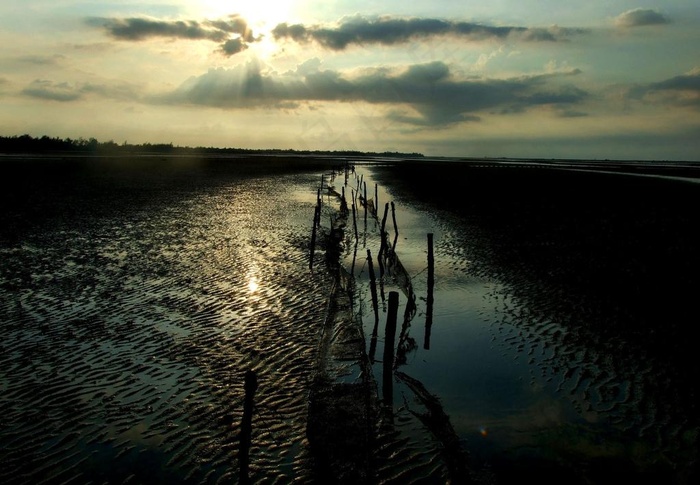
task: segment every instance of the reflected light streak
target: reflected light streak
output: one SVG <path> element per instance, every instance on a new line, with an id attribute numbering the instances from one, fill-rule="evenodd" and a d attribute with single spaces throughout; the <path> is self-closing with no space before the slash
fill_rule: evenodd
<path id="1" fill-rule="evenodd" d="M 248 282 L 248 288 L 249 292 L 254 293 L 258 290 L 259 286 L 258 279 L 256 276 L 250 276 Z"/>

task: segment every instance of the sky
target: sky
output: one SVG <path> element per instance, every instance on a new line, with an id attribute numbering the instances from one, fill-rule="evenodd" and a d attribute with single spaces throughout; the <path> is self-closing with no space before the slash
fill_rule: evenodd
<path id="1" fill-rule="evenodd" d="M 24 0 L 0 2 L 0 134 L 84 138 L 121 143 L 171 143 L 182 146 L 419 152 L 429 156 L 663 160 L 700 160 L 700 0 L 589 0 L 585 2 L 564 0 L 417 1 L 317 0 L 286 1 L 146 0 Z"/>

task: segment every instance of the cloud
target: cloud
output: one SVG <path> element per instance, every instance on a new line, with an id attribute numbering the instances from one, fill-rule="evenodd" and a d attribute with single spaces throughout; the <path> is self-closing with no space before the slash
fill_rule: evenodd
<path id="1" fill-rule="evenodd" d="M 629 10 L 621 14 L 614 19 L 615 26 L 627 28 L 643 26 L 667 24 L 671 21 L 662 14 L 655 10 L 650 9 L 636 8 L 638 9 Z"/>
<path id="2" fill-rule="evenodd" d="M 89 83 L 73 84 L 65 82 L 58 83 L 48 80 L 35 80 L 22 90 L 21 94 L 30 97 L 45 100 L 61 102 L 79 101 L 89 95 L 95 95 L 107 98 L 132 101 L 138 98 L 134 87 L 127 84 L 113 84 L 115 85 Z"/>
<path id="3" fill-rule="evenodd" d="M 22 90 L 22 94 L 31 97 L 46 100 L 57 101 L 61 102 L 74 101 L 80 98 L 83 94 L 67 83 L 59 83 L 57 84 L 47 80 L 35 80 L 28 86 Z"/>
<path id="4" fill-rule="evenodd" d="M 131 41 L 142 41 L 154 38 L 164 38 L 194 40 L 206 40 L 221 43 L 220 51 L 228 55 L 233 55 L 247 48 L 247 44 L 258 40 L 253 34 L 246 21 L 238 15 L 232 15 L 224 20 L 207 21 L 179 20 L 160 20 L 145 18 L 128 18 L 124 19 L 108 18 L 90 18 L 86 20 L 88 25 L 104 29 L 108 35 L 118 40 Z"/>
<path id="5" fill-rule="evenodd" d="M 221 49 L 226 55 L 230 56 L 238 53 L 246 49 L 247 49 L 247 44 L 240 38 L 233 38 L 235 39 L 230 39 L 226 41 L 222 44 Z"/>
<path id="6" fill-rule="evenodd" d="M 26 55 L 15 58 L 20 62 L 26 64 L 37 65 L 41 66 L 54 65 L 58 64 L 62 60 L 66 57 L 62 55 L 54 55 L 50 56 L 40 55 Z"/>
<path id="7" fill-rule="evenodd" d="M 632 99 L 642 100 L 648 102 L 664 104 L 683 107 L 700 108 L 700 67 L 697 67 L 692 70 L 684 74 L 680 75 L 658 82 L 635 86 L 628 91 L 628 97 Z"/>
<path id="8" fill-rule="evenodd" d="M 585 91 L 559 82 L 562 78 L 578 74 L 578 70 L 505 79 L 456 78 L 447 65 L 441 62 L 413 65 L 400 69 L 377 68 L 364 70 L 358 74 L 352 75 L 338 71 L 321 69 L 319 60 L 303 62 L 296 70 L 281 74 L 266 70 L 256 61 L 233 69 L 213 69 L 201 76 L 191 78 L 173 92 L 154 100 L 161 103 L 206 105 L 226 109 L 290 106 L 296 104 L 320 102 L 364 102 L 384 105 L 392 111 L 389 116 L 401 122 L 424 126 L 443 126 L 455 123 L 479 120 L 481 114 L 521 112 L 535 106 L 548 105 L 570 107 L 584 100 L 588 96 Z"/>
<path id="9" fill-rule="evenodd" d="M 343 50 L 352 45 L 364 45 L 371 44 L 394 45 L 437 36 L 450 36 L 471 41 L 479 41 L 491 39 L 516 39 L 526 41 L 542 41 L 555 42 L 564 40 L 575 35 L 586 33 L 586 29 L 553 27 L 547 28 L 534 28 L 511 26 L 492 26 L 467 22 L 458 22 L 427 18 L 410 18 L 388 17 L 368 18 L 358 15 L 341 19 L 337 25 L 331 26 L 292 24 L 280 23 L 271 31 L 276 40 L 288 39 L 300 43 L 316 42 L 326 48 L 337 51 Z"/>

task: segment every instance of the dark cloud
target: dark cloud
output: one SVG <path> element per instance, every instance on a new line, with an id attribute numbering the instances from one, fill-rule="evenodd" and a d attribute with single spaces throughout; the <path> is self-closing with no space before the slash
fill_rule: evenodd
<path id="1" fill-rule="evenodd" d="M 467 22 L 458 22 L 426 18 L 402 18 L 390 17 L 368 18 L 359 16 L 341 19 L 337 26 L 330 27 L 317 25 L 309 26 L 298 24 L 281 23 L 274 28 L 272 32 L 276 40 L 289 39 L 301 43 L 314 41 L 327 48 L 334 50 L 342 50 L 351 45 L 380 44 L 385 45 L 393 45 L 436 36 L 451 36 L 473 41 L 492 39 L 519 39 L 525 41 L 546 41 L 553 42 L 565 40 L 569 37 L 587 32 L 585 29 L 552 27 L 548 28 L 533 28 L 513 26 L 492 26 Z"/>
<path id="2" fill-rule="evenodd" d="M 230 56 L 238 53 L 246 49 L 247 49 L 247 44 L 240 38 L 233 38 L 235 39 L 230 39 L 226 41 L 222 44 L 221 49 L 226 55 Z"/>
<path id="3" fill-rule="evenodd" d="M 655 25 L 660 25 L 669 23 L 669 19 L 662 14 L 655 10 L 649 9 L 639 8 L 627 11 L 615 18 L 615 24 L 620 27 L 633 27 Z"/>
<path id="4" fill-rule="evenodd" d="M 247 48 L 247 44 L 258 40 L 253 34 L 246 21 L 240 16 L 232 15 L 228 19 L 202 22 L 188 20 L 168 21 L 143 18 L 128 18 L 124 19 L 104 18 L 91 18 L 86 20 L 90 26 L 102 28 L 115 39 L 129 41 L 141 41 L 157 37 L 164 38 L 213 41 L 221 44 L 220 51 L 228 55 L 233 55 Z"/>
<path id="5" fill-rule="evenodd" d="M 685 74 L 673 77 L 669 79 L 660 82 L 649 84 L 649 90 L 662 90 L 685 91 L 693 92 L 700 97 L 700 68 L 695 68 L 695 69 Z"/>
<path id="6" fill-rule="evenodd" d="M 628 91 L 628 97 L 632 99 L 640 100 L 678 106 L 683 106 L 700 108 L 700 66 L 687 73 L 658 82 L 635 86 Z"/>
<path id="7" fill-rule="evenodd" d="M 402 70 L 377 69 L 367 70 L 358 75 L 349 76 L 337 71 L 320 69 L 320 62 L 305 62 L 296 71 L 283 74 L 263 71 L 259 64 L 253 63 L 230 70 L 214 69 L 201 76 L 191 78 L 174 92 L 158 100 L 163 103 L 208 105 L 226 109 L 235 108 L 278 107 L 284 104 L 310 102 L 345 102 L 356 101 L 387 105 L 392 108 L 390 116 L 402 122 L 428 126 L 442 126 L 458 122 L 478 120 L 481 113 L 503 113 L 526 110 L 533 106 L 554 105 L 564 108 L 575 105 L 587 96 L 587 92 L 560 82 L 563 77 L 577 74 L 578 71 L 507 79 L 455 78 L 446 64 L 438 62 L 410 66 Z"/>

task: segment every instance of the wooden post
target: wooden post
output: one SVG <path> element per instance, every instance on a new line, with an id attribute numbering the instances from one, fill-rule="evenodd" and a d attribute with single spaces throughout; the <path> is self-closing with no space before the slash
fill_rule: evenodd
<path id="1" fill-rule="evenodd" d="M 393 407 L 393 374 L 394 352 L 394 344 L 396 329 L 399 300 L 399 293 L 396 291 L 389 291 L 389 305 L 385 330 L 385 338 L 383 358 L 383 398 L 385 406 Z"/>
<path id="2" fill-rule="evenodd" d="M 341 205 L 340 210 L 342 215 L 345 216 L 347 215 L 347 209 L 348 211 L 347 203 L 345 195 L 345 187 L 344 185 L 341 189 Z"/>
<path id="3" fill-rule="evenodd" d="M 374 327 L 376 332 L 379 319 L 378 308 L 378 301 L 377 294 L 376 281 L 372 258 L 370 249 L 367 249 L 367 258 L 370 280 L 370 286 L 372 301 L 373 309 L 375 318 L 375 322 Z"/>
<path id="4" fill-rule="evenodd" d="M 364 209 L 365 207 L 364 213 L 364 217 L 365 225 L 366 227 L 367 217 L 368 208 L 367 191 L 367 185 L 365 181 L 364 183 Z"/>
<path id="5" fill-rule="evenodd" d="M 244 484 L 250 483 L 249 474 L 249 452 L 251 444 L 252 424 L 252 418 L 254 403 L 254 397 L 258 386 L 256 373 L 252 369 L 245 372 L 244 386 L 245 394 L 243 416 L 241 424 L 239 459 L 239 483 Z"/>
<path id="6" fill-rule="evenodd" d="M 356 218 L 356 210 L 354 202 L 352 205 L 353 223 L 353 225 L 355 236 L 356 241 L 359 241 Z"/>
<path id="7" fill-rule="evenodd" d="M 431 329 L 433 321 L 434 287 L 434 264 L 433 241 L 433 234 L 429 232 L 427 236 L 428 242 L 428 275 L 427 279 L 426 318 L 426 322 L 424 344 L 424 349 L 429 350 L 430 344 Z"/>
<path id="8" fill-rule="evenodd" d="M 393 201 L 391 202 L 392 216 L 395 233 L 395 235 L 393 245 L 393 249 L 395 250 L 399 234 L 396 220 L 395 209 L 395 205 Z"/>
<path id="9" fill-rule="evenodd" d="M 380 258 L 386 248 L 387 243 L 386 240 L 386 234 L 385 229 L 387 217 L 388 215 L 389 203 L 385 203 L 385 209 L 381 224 L 380 233 L 381 238 L 380 249 Z"/>
<path id="10" fill-rule="evenodd" d="M 373 308 L 375 319 L 370 343 L 369 356 L 370 362 L 374 363 L 375 357 L 377 340 L 378 334 L 379 314 L 377 293 L 376 284 L 376 279 L 373 265 L 371 257 L 371 251 L 367 248 L 367 256 L 370 279 L 370 287 L 371 291 Z"/>
<path id="11" fill-rule="evenodd" d="M 374 207 L 374 214 L 375 218 L 377 217 L 378 205 L 378 186 L 376 182 L 375 184 L 375 188 Z"/>
<path id="12" fill-rule="evenodd" d="M 312 234 L 310 246 L 309 263 L 309 268 L 312 269 L 313 267 L 314 254 L 317 235 L 317 228 L 319 227 L 320 211 L 320 202 L 317 201 L 317 204 L 315 208 L 313 224 L 312 229 Z"/>
<path id="13" fill-rule="evenodd" d="M 321 207 L 322 202 L 321 195 L 321 191 L 320 187 L 317 191 L 317 204 L 319 208 L 319 212 Z M 320 223 L 320 211 L 319 213 L 319 217 L 318 218 Z"/>

